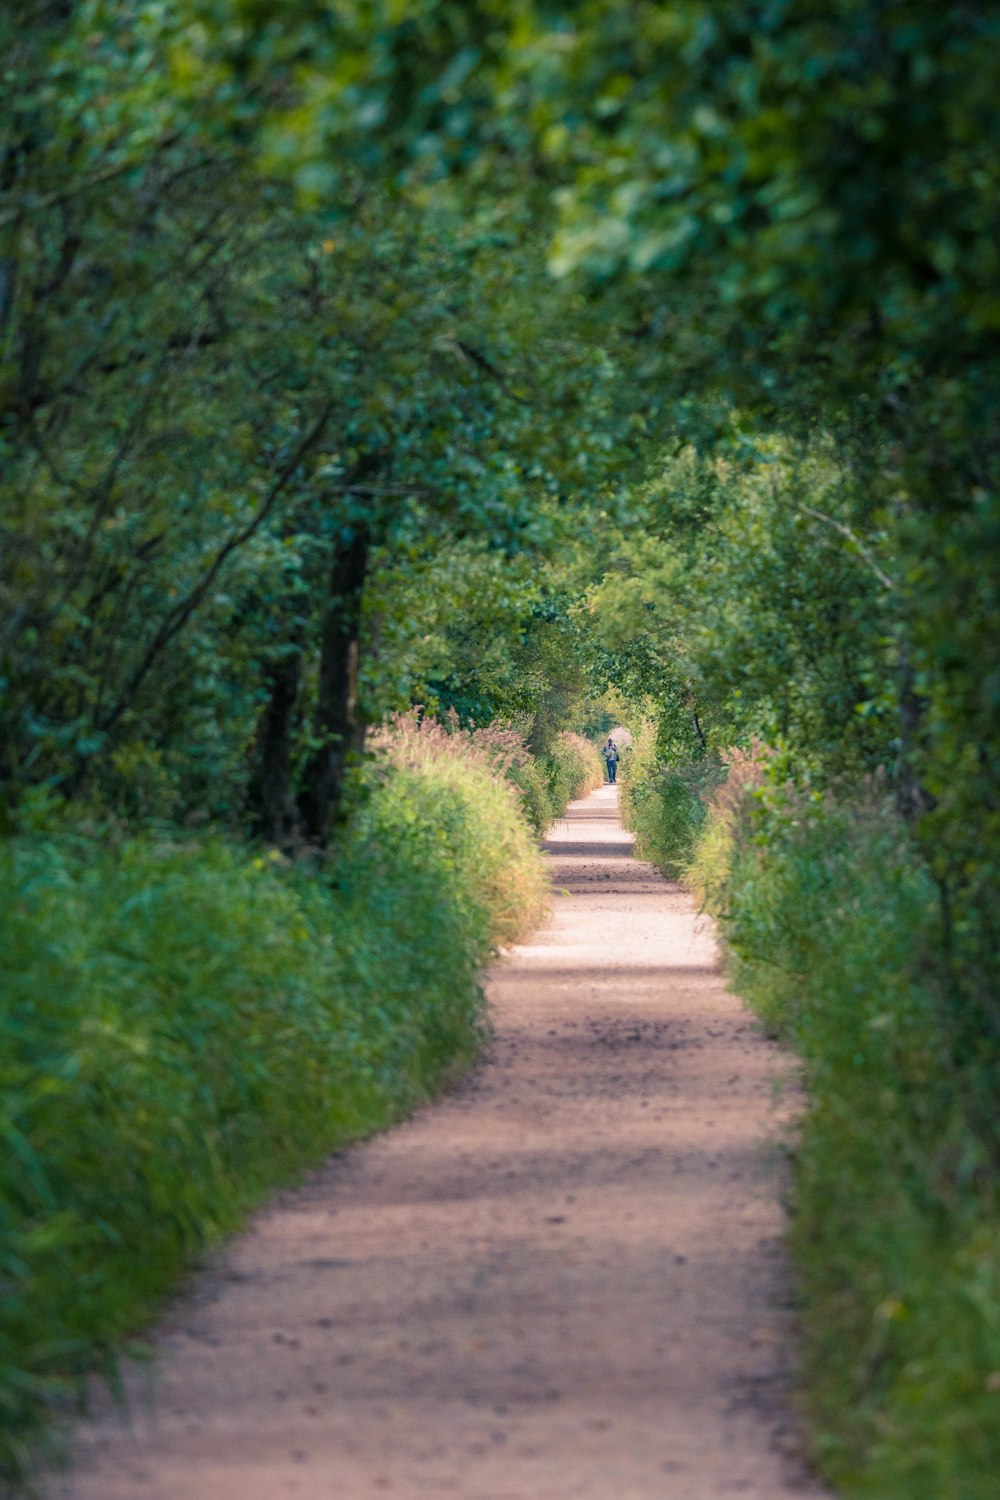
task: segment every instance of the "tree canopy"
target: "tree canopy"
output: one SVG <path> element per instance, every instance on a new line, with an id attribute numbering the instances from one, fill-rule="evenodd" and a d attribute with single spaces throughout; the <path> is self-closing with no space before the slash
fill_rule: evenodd
<path id="1" fill-rule="evenodd" d="M 864 987 L 869 921 L 848 913 L 862 810 L 878 803 L 863 884 L 902 917 L 878 936 L 889 1002 L 875 1017 L 890 1104 L 912 1127 L 898 1162 L 931 1161 L 912 1196 L 935 1226 L 1000 1179 L 995 1083 L 1000 1057 L 1000 291 L 1000 11 L 943 0 L 633 0 L 627 5 L 491 0 L 11 0 L 0 27 L 0 830 L 162 828 L 276 845 L 298 877 L 331 870 L 364 823 L 366 734 L 399 709 L 510 735 L 550 766 L 559 731 L 645 720 L 636 753 L 671 819 L 719 788 L 725 758 L 766 778 L 736 884 L 744 932 L 813 955 L 812 905 L 835 893 L 815 1010 L 834 969 L 846 1040 L 819 1025 L 816 1056 L 828 1082 L 864 1065 L 852 1008 Z M 887 1312 L 861 1378 L 879 1381 Z M 553 803 L 535 766 L 536 825 Z M 926 1139 L 958 1117 L 957 1146 Z M 970 1238 L 954 1265 L 980 1264 Z"/>
<path id="2" fill-rule="evenodd" d="M 239 817 L 242 804 L 274 838 L 296 827 L 324 842 L 365 723 L 426 693 L 409 642 L 427 635 L 418 580 L 430 564 L 442 586 L 453 554 L 478 573 L 482 617 L 509 588 L 487 558 L 550 549 L 561 532 L 560 508 L 598 500 L 633 459 L 615 352 L 591 335 L 581 294 L 550 281 L 541 240 L 521 205 L 492 194 L 470 215 L 442 194 L 399 194 L 355 175 L 336 203 L 308 200 L 258 155 L 260 122 L 246 136 L 235 105 L 254 89 L 177 87 L 182 45 L 195 31 L 151 6 L 38 7 L 35 30 L 6 39 L 21 91 L 7 94 L 7 189 L 3 214 L 6 605 L 2 772 L 13 797 L 41 782 L 78 794 L 92 788 L 138 812 Z"/>

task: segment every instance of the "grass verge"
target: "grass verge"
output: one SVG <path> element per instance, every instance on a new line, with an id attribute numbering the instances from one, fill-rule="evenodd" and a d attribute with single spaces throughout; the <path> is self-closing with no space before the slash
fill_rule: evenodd
<path id="1" fill-rule="evenodd" d="M 948 1041 L 949 998 L 942 983 L 944 942 L 935 888 L 891 802 L 873 792 L 851 806 L 765 787 L 747 799 L 739 784 L 761 778 L 745 760 L 729 787 L 710 796 L 684 877 L 720 920 L 735 987 L 804 1060 L 809 1102 L 796 1152 L 791 1244 L 801 1301 L 804 1399 L 812 1420 L 816 1461 L 841 1494 L 870 1500 L 992 1500 L 1000 1491 L 1000 1207 L 995 1157 L 972 1123 L 968 1099 L 983 1092 L 975 1055 L 957 1061 Z"/>
<path id="2" fill-rule="evenodd" d="M 457 729 L 457 721 L 448 728 L 428 721 L 419 722 L 412 716 L 400 715 L 394 722 L 393 733 L 398 746 L 408 745 L 420 754 L 435 743 L 446 756 L 448 743 L 452 741 L 462 755 L 476 754 L 518 792 L 522 812 L 534 832 L 540 838 L 562 813 L 569 802 L 599 787 L 604 781 L 604 765 L 596 746 L 582 735 L 566 731 L 555 736 L 545 754 L 532 755 L 522 734 L 512 726 L 499 723 L 464 732 Z"/>
<path id="3" fill-rule="evenodd" d="M 945 1039 L 945 999 L 939 984 L 942 937 L 935 888 L 912 850 L 894 807 L 874 798 L 861 807 L 809 802 L 787 796 L 774 799 L 733 832 L 722 914 L 737 988 L 804 1058 L 810 1103 L 797 1156 L 791 1241 L 803 1303 L 806 1390 L 814 1421 L 817 1462 L 845 1494 L 879 1500 L 985 1500 L 997 1494 L 1000 1472 L 1000 1199 L 987 1145 L 971 1127 L 963 1098 L 976 1062 L 956 1068 Z M 718 870 L 718 852 L 706 851 L 700 865 Z"/>
<path id="4" fill-rule="evenodd" d="M 6 937 L 0 982 L 0 1126 L 4 1147 L 0 1168 L 0 1468 L 9 1486 L 26 1480 L 40 1434 L 79 1398 L 86 1370 L 113 1372 L 116 1354 L 198 1250 L 236 1226 L 264 1194 L 340 1145 L 389 1123 L 452 1076 L 477 1050 L 485 1021 L 477 974 L 491 950 L 530 929 L 544 909 L 542 862 L 514 791 L 470 746 L 415 750 L 397 741 L 388 748 L 358 822 L 327 872 L 297 868 L 216 840 L 143 836 L 98 840 L 67 835 L 14 837 L 0 849 L 0 920 Z"/>

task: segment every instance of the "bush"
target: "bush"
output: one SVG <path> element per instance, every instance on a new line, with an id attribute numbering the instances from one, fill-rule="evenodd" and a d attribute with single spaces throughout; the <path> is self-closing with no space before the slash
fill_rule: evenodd
<path id="1" fill-rule="evenodd" d="M 378 796 L 369 803 L 359 826 L 386 848 L 399 846 L 400 859 L 454 862 L 449 898 L 458 905 L 484 953 L 491 946 L 513 942 L 537 925 L 546 910 L 548 887 L 544 868 L 515 786 L 508 779 L 508 752 L 517 748 L 513 731 L 448 732 L 433 722 L 399 717 L 384 747 L 389 771 Z"/>
<path id="2" fill-rule="evenodd" d="M 465 748 L 460 753 L 467 755 L 473 751 L 483 757 L 488 765 L 519 792 L 522 812 L 539 838 L 563 812 L 568 802 L 584 795 L 603 783 L 603 770 L 600 755 L 592 743 L 579 734 L 568 732 L 557 735 L 547 754 L 533 756 L 522 734 L 510 725 L 499 723 L 470 731 L 459 730 L 456 718 L 446 729 L 425 720 L 420 723 L 412 716 L 399 716 L 394 722 L 394 733 L 407 739 L 414 734 L 444 736 Z"/>
<path id="3" fill-rule="evenodd" d="M 649 726 L 624 760 L 623 805 L 641 854 L 683 879 L 720 921 L 735 987 L 803 1057 L 809 1102 L 796 1155 L 792 1240 L 803 1310 L 807 1399 L 814 1419 L 816 1460 L 842 1493 L 882 1500 L 985 1500 L 995 1494 L 1000 1457 L 1000 1207 L 995 1154 L 977 1127 L 983 1094 L 996 1087 L 987 1061 L 957 1055 L 949 1019 L 954 1003 L 943 984 L 947 943 L 937 890 L 892 803 L 871 787 L 859 806 L 766 785 L 760 753 L 729 752 L 726 783 L 704 764 L 661 767 Z"/>
<path id="4" fill-rule="evenodd" d="M 602 760 L 595 746 L 581 735 L 569 732 L 558 736 L 547 755 L 542 758 L 541 765 L 548 787 L 549 822 L 560 816 L 569 802 L 580 798 L 603 784 L 604 776 Z"/>
<path id="5" fill-rule="evenodd" d="M 792 1240 L 804 1310 L 808 1388 L 820 1465 L 845 1493 L 887 1500 L 985 1500 L 995 1494 L 1000 1465 L 1000 1204 L 994 1163 L 968 1123 L 969 1069 L 952 1065 L 943 1018 L 948 1010 L 938 984 L 943 933 L 936 891 L 893 807 L 875 796 L 853 809 L 784 792 L 760 795 L 755 810 L 741 819 L 726 807 L 709 822 L 694 868 L 719 913 L 732 957 L 734 985 L 804 1057 L 810 1102 L 797 1155 Z"/>
<path id="6" fill-rule="evenodd" d="M 554 807 L 550 781 L 543 764 L 538 758 L 527 756 L 523 764 L 512 766 L 508 774 L 509 779 L 520 795 L 522 810 L 536 836 L 542 837 L 558 815 Z"/>
<path id="7" fill-rule="evenodd" d="M 705 798 L 725 776 L 724 768 L 715 756 L 707 755 L 699 760 L 681 764 L 662 761 L 658 753 L 655 725 L 647 720 L 637 733 L 631 746 L 623 751 L 619 777 L 621 785 L 620 804 L 624 825 L 636 834 L 636 855 L 654 864 L 671 878 L 682 879 L 694 855 L 707 817 Z"/>
<path id="8" fill-rule="evenodd" d="M 538 919 L 546 896 L 541 858 L 519 813 L 516 794 L 468 747 L 421 746 L 421 757 L 397 741 L 375 773 L 363 814 L 329 872 L 291 867 L 274 854 L 254 857 L 219 840 L 138 836 L 103 842 L 72 836 L 21 835 L 0 848 L 0 919 L 4 932 L 0 1121 L 5 1149 L 0 1164 L 0 1463 L 9 1479 L 25 1474 L 31 1442 L 48 1416 L 79 1388 L 85 1370 L 111 1363 L 119 1343 L 152 1309 L 192 1253 L 234 1226 L 265 1192 L 344 1142 L 388 1123 L 472 1058 L 484 1025 L 477 973 L 491 949 L 518 936 Z"/>

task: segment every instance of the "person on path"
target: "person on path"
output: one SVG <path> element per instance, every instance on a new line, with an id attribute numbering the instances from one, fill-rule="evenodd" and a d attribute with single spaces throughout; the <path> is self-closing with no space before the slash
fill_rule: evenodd
<path id="1" fill-rule="evenodd" d="M 619 756 L 618 747 L 610 736 L 602 750 L 607 766 L 609 784 L 615 784 Z"/>

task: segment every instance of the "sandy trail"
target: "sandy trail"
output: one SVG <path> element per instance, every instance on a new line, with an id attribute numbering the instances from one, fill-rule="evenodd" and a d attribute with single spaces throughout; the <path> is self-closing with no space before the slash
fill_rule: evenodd
<path id="1" fill-rule="evenodd" d="M 429 1500 L 781 1500 L 820 1496 L 788 1450 L 789 1319 L 772 1083 L 785 1065 L 723 986 L 710 931 L 684 894 L 635 859 L 617 818 L 615 790 L 607 787 L 571 808 L 548 842 L 558 894 L 551 924 L 497 967 L 490 982 L 497 1034 L 484 1063 L 460 1090 L 387 1135 L 336 1157 L 302 1189 L 283 1196 L 201 1273 L 160 1332 L 156 1377 L 134 1377 L 131 1433 L 108 1411 L 79 1431 L 74 1469 L 52 1491 L 73 1500 Z"/>

